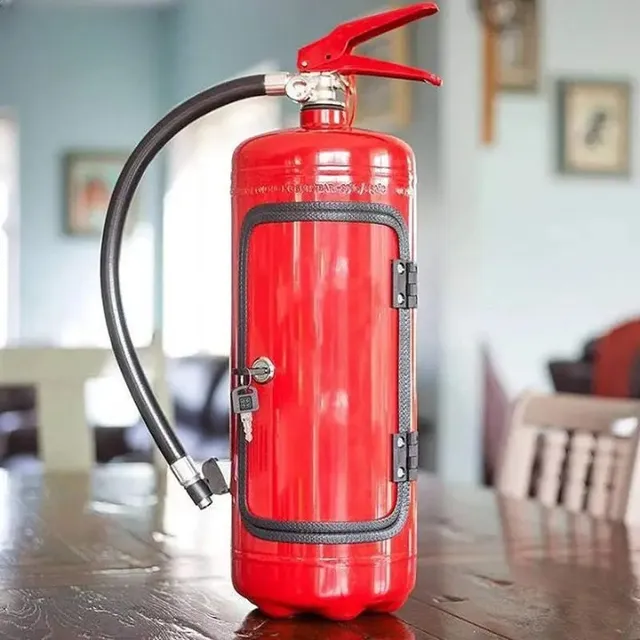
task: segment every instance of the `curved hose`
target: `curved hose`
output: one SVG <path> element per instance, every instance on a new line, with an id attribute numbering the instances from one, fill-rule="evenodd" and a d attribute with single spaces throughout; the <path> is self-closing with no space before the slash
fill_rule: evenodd
<path id="1" fill-rule="evenodd" d="M 101 291 L 104 314 L 113 352 L 126 384 L 140 414 L 160 451 L 194 502 L 202 509 L 211 503 L 212 487 L 195 469 L 158 403 L 136 353 L 126 321 L 122 301 L 119 268 L 123 234 L 129 208 L 145 171 L 156 156 L 176 134 L 201 117 L 221 107 L 243 99 L 267 95 L 266 77 L 262 74 L 237 79 L 215 86 L 196 95 L 173 109 L 148 132 L 130 155 L 119 177 L 110 200 L 103 230 L 100 265 Z"/>

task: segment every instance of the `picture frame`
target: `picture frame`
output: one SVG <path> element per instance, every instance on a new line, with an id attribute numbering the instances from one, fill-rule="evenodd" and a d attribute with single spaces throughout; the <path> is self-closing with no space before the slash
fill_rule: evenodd
<path id="1" fill-rule="evenodd" d="M 523 19 L 513 26 L 499 33 L 497 45 L 499 52 L 498 85 L 501 92 L 538 92 L 540 83 L 539 77 L 540 69 L 540 31 L 539 8 L 537 0 L 531 0 L 522 4 Z"/>
<path id="2" fill-rule="evenodd" d="M 631 83 L 626 80 L 562 79 L 557 82 L 558 122 L 558 148 L 557 171 L 562 174 L 626 178 L 631 174 L 631 127 L 632 93 Z"/>
<path id="3" fill-rule="evenodd" d="M 64 174 L 64 232 L 69 236 L 97 238 L 101 236 L 109 202 L 115 185 L 129 154 L 129 151 L 108 151 L 68 151 L 63 158 Z M 139 213 L 139 198 L 135 197 L 131 205 L 127 223 L 126 233 L 130 232 L 131 228 Z"/>
<path id="4" fill-rule="evenodd" d="M 402 129 L 411 123 L 411 82 L 378 77 L 358 76 L 355 83 L 357 95 L 357 110 L 354 126 L 388 131 Z M 354 50 L 354 54 L 405 65 L 411 65 L 411 38 L 412 30 L 410 25 L 383 34 L 361 44 Z M 393 10 L 396 5 L 388 5 L 377 8 L 372 14 Z"/>

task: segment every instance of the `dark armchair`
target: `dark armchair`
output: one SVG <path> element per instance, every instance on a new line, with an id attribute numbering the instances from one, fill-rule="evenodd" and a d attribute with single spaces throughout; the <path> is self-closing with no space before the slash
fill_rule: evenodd
<path id="1" fill-rule="evenodd" d="M 586 342 L 578 358 L 574 360 L 568 360 L 564 359 L 552 360 L 548 363 L 548 369 L 555 391 L 563 393 L 569 393 L 585 395 L 591 395 L 593 387 L 594 367 L 598 338 L 592 338 Z"/>

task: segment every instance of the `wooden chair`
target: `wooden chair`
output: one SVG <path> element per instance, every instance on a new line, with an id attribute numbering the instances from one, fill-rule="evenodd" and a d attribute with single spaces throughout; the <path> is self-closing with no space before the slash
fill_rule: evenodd
<path id="1" fill-rule="evenodd" d="M 562 507 L 573 513 L 585 512 L 597 518 L 629 522 L 640 522 L 640 467 L 637 463 L 640 413 L 640 401 L 564 394 L 525 393 L 515 401 L 496 484 L 499 493 L 508 497 L 537 499 L 546 507 Z"/>
<path id="2" fill-rule="evenodd" d="M 85 385 L 89 379 L 101 377 L 108 368 L 115 368 L 115 360 L 110 349 L 98 348 L 15 347 L 0 350 L 0 384 L 32 385 L 36 388 L 37 402 L 39 452 L 46 471 L 73 472 L 89 470 L 95 464 L 95 449 L 92 432 L 87 423 L 85 399 Z M 163 348 L 161 333 L 157 332 L 153 337 L 151 344 L 137 350 L 144 369 L 149 372 L 152 387 L 167 417 L 172 421 L 172 404 L 166 378 L 166 360 Z M 153 460 L 159 467 L 164 467 L 164 461 L 158 453 Z"/>

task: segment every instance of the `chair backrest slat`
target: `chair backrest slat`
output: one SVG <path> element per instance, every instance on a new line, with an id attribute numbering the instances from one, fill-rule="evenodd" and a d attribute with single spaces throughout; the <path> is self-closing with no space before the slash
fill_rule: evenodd
<path id="1" fill-rule="evenodd" d="M 640 477 L 637 473 L 638 444 L 640 416 L 640 400 L 603 398 L 566 394 L 525 393 L 514 403 L 509 431 L 506 441 L 496 485 L 499 492 L 508 496 L 521 498 L 534 497 L 547 507 L 560 506 L 574 513 L 585 512 L 595 517 L 616 520 L 627 520 L 632 513 L 640 522 L 640 506 L 634 509 L 630 495 L 640 497 Z"/>
<path id="2" fill-rule="evenodd" d="M 584 506 L 586 489 L 585 487 L 594 448 L 597 446 L 597 442 L 593 434 L 586 432 L 578 432 L 574 436 L 569 456 L 566 496 L 565 501 L 566 508 L 570 511 L 574 512 L 578 512 L 582 511 Z"/>

